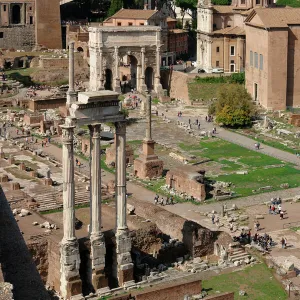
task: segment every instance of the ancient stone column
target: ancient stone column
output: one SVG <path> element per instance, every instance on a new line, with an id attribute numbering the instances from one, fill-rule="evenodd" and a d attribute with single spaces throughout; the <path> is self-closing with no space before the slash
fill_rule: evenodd
<path id="1" fill-rule="evenodd" d="M 156 66 L 155 83 L 155 90 L 157 94 L 160 94 L 162 91 L 162 87 L 160 81 L 160 77 L 161 59 L 161 49 L 159 44 L 156 49 Z"/>
<path id="2" fill-rule="evenodd" d="M 152 141 L 152 126 L 151 121 L 152 123 L 151 106 L 152 106 L 151 99 L 151 95 L 149 94 L 147 94 L 147 119 L 146 136 L 146 140 L 148 141 Z"/>
<path id="3" fill-rule="evenodd" d="M 103 53 L 102 49 L 100 49 L 99 58 L 99 71 L 100 75 L 99 73 L 100 77 L 100 89 L 104 89 L 104 85 L 103 70 Z"/>
<path id="4" fill-rule="evenodd" d="M 141 77 L 140 84 L 140 90 L 142 91 L 146 91 L 147 89 L 147 87 L 145 83 L 145 47 L 142 47 L 141 50 L 141 74 L 140 79 Z"/>
<path id="5" fill-rule="evenodd" d="M 64 299 L 69 299 L 71 296 L 81 294 L 81 285 L 82 285 L 79 274 L 80 260 L 78 242 L 75 235 L 75 210 L 74 206 L 75 202 L 74 168 L 74 161 L 73 138 L 74 130 L 75 126 L 70 118 L 66 118 L 65 125 L 61 125 L 62 131 L 62 142 L 63 146 L 62 150 L 63 154 L 62 160 L 63 166 L 63 230 L 63 239 L 61 242 L 61 246 L 60 250 L 61 256 L 60 260 L 61 264 L 61 286 L 60 291 Z"/>
<path id="6" fill-rule="evenodd" d="M 72 102 L 76 102 L 76 94 L 74 86 L 74 42 L 70 42 L 69 45 L 69 88 L 67 94 L 67 103 L 69 106 Z"/>
<path id="7" fill-rule="evenodd" d="M 118 275 L 119 285 L 122 286 L 125 282 L 133 280 L 133 266 L 131 256 L 131 241 L 128 230 L 126 218 L 126 157 L 125 153 L 126 141 L 126 122 L 117 122 L 116 125 L 116 190 L 117 212 L 116 244 L 117 249 L 116 250 L 117 255 Z"/>
<path id="8" fill-rule="evenodd" d="M 103 232 L 102 234 L 101 229 L 101 150 L 100 139 L 101 125 L 97 124 L 92 126 L 92 131 L 91 129 L 92 137 L 92 151 L 91 174 L 91 195 L 92 193 L 90 210 L 91 218 L 90 230 L 91 252 L 92 274 L 92 284 L 95 290 L 96 291 L 101 288 L 107 287 L 108 284 L 105 278 L 104 270 L 105 264 L 105 257 L 106 251 Z"/>
<path id="9" fill-rule="evenodd" d="M 119 73 L 119 47 L 117 46 L 115 46 L 114 51 L 115 67 L 115 71 L 114 69 L 115 75 L 114 74 L 115 80 L 115 86 L 114 91 L 119 92 L 121 92 L 120 82 Z"/>

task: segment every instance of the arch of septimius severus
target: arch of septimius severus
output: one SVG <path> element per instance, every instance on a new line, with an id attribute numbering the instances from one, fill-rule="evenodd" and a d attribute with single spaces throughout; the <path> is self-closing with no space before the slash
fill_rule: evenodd
<path id="1" fill-rule="evenodd" d="M 161 51 L 161 28 L 156 26 L 137 26 L 129 27 L 109 26 L 107 27 L 93 27 L 89 28 L 89 42 L 90 64 L 90 91 L 98 91 L 104 89 L 111 89 L 117 92 L 121 92 L 120 64 L 121 59 L 126 55 L 130 57 L 131 67 L 131 74 L 134 79 L 135 89 L 140 92 L 144 92 L 147 90 L 153 90 L 158 94 L 163 90 L 160 81 Z"/>

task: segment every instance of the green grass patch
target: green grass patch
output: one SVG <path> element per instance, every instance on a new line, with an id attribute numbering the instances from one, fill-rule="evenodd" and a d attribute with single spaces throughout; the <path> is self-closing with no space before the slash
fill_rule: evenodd
<path id="1" fill-rule="evenodd" d="M 208 290 L 208 295 L 216 295 L 216 291 L 222 292 L 234 292 L 234 299 L 268 300 L 282 300 L 288 298 L 286 293 L 279 282 L 275 279 L 273 275 L 271 270 L 267 268 L 266 264 L 255 264 L 257 265 L 246 267 L 243 271 L 234 272 L 213 277 L 208 280 L 203 280 L 203 288 Z M 239 296 L 239 290 L 243 290 L 248 294 L 244 296 Z"/>
<path id="2" fill-rule="evenodd" d="M 263 154 L 258 151 L 250 150 L 240 146 L 217 138 L 202 141 L 197 145 L 187 145 L 182 143 L 178 146 L 183 150 L 198 157 L 211 159 L 215 164 L 222 163 L 221 170 L 224 171 L 233 172 L 230 174 L 224 175 L 217 170 L 215 172 L 213 168 L 210 171 L 211 180 L 223 181 L 232 183 L 230 190 L 234 192 L 238 196 L 246 196 L 281 189 L 280 185 L 284 183 L 288 183 L 290 188 L 297 187 L 300 185 L 300 170 L 295 169 L 291 163 L 286 163 L 267 155 Z M 236 174 L 237 170 L 244 171 L 248 171 L 248 175 Z M 273 187 L 267 190 L 259 188 L 270 186 Z"/>
<path id="3" fill-rule="evenodd" d="M 295 232 L 298 232 L 296 231 L 300 230 L 300 226 L 296 227 L 292 227 L 289 229 Z"/>

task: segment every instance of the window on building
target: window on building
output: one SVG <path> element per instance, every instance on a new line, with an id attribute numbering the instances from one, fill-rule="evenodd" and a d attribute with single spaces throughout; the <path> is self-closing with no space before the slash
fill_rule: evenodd
<path id="1" fill-rule="evenodd" d="M 29 7 L 29 10 L 32 11 L 32 7 Z"/>
<path id="2" fill-rule="evenodd" d="M 121 26 L 121 22 L 119 22 L 118 21 L 117 26 Z"/>
<path id="3" fill-rule="evenodd" d="M 241 2 L 241 5 L 245 5 L 245 0 L 241 0 L 240 4 Z"/>
<path id="4" fill-rule="evenodd" d="M 0 32 L 0 38 L 4 38 L 4 33 L 2 32 Z"/>
<path id="5" fill-rule="evenodd" d="M 29 24 L 33 24 L 33 16 L 30 16 L 29 22 L 31 23 Z"/>
<path id="6" fill-rule="evenodd" d="M 141 26 L 145 25 L 143 24 L 145 23 L 140 23 Z"/>
<path id="7" fill-rule="evenodd" d="M 3 5 L 3 10 L 6 11 L 7 10 L 7 6 L 5 5 Z"/>
<path id="8" fill-rule="evenodd" d="M 234 73 L 235 71 L 235 64 L 230 64 L 230 72 Z"/>
<path id="9" fill-rule="evenodd" d="M 220 48 L 218 47 L 216 47 L 216 52 L 219 53 L 220 52 Z"/>
<path id="10" fill-rule="evenodd" d="M 216 61 L 216 67 L 219 67 L 219 61 Z"/>
<path id="11" fill-rule="evenodd" d="M 260 5 L 260 0 L 256 0 L 256 5 Z"/>
<path id="12" fill-rule="evenodd" d="M 250 50 L 250 66 L 253 66 L 253 51 Z"/>
<path id="13" fill-rule="evenodd" d="M 256 51 L 254 54 L 254 67 L 257 68 L 258 68 L 258 54 Z"/>
<path id="14" fill-rule="evenodd" d="M 230 56 L 235 56 L 235 46 L 230 46 Z"/>
<path id="15" fill-rule="evenodd" d="M 130 22 L 129 21 L 128 26 L 133 26 L 133 24 L 134 23 Z"/>
<path id="16" fill-rule="evenodd" d="M 260 70 L 263 70 L 263 56 L 264 55 L 260 54 L 260 67 L 259 65 Z"/>
<path id="17" fill-rule="evenodd" d="M 12 23 L 15 24 L 20 24 L 21 22 L 21 9 L 20 5 L 14 5 L 12 9 Z"/>
<path id="18" fill-rule="evenodd" d="M 235 63 L 234 60 L 231 60 L 231 64 L 234 64 Z"/>

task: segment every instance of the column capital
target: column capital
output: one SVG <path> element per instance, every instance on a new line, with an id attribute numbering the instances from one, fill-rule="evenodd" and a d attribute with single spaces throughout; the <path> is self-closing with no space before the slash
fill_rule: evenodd
<path id="1" fill-rule="evenodd" d="M 62 129 L 62 140 L 63 144 L 73 144 L 73 140 L 74 138 L 73 139 L 74 130 L 75 126 L 60 125 L 62 126 L 60 126 Z"/>
<path id="2" fill-rule="evenodd" d="M 141 47 L 141 53 L 145 53 L 145 47 Z"/>
<path id="3" fill-rule="evenodd" d="M 117 122 L 115 123 L 116 133 L 118 135 L 125 135 L 126 133 L 126 122 L 124 121 L 122 122 Z"/>
<path id="4" fill-rule="evenodd" d="M 90 131 L 91 134 L 93 139 L 97 139 L 101 137 L 101 124 L 95 124 L 97 125 L 92 125 Z"/>

